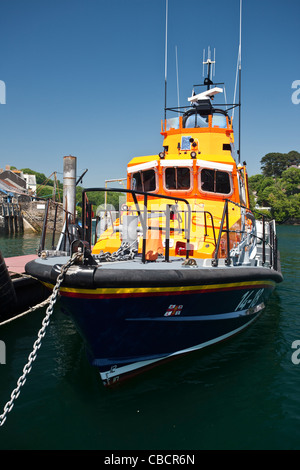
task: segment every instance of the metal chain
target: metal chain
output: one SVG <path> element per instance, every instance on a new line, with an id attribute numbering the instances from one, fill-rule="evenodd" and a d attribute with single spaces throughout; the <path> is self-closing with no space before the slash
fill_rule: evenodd
<path id="1" fill-rule="evenodd" d="M 46 311 L 46 315 L 42 322 L 42 326 L 38 333 L 38 337 L 33 346 L 33 351 L 29 354 L 27 363 L 23 369 L 23 374 L 19 378 L 17 382 L 17 386 L 11 394 L 11 398 L 4 407 L 3 413 L 0 417 L 0 428 L 6 420 L 8 413 L 12 410 L 15 401 L 18 397 L 20 393 L 21 387 L 25 384 L 27 376 L 31 370 L 32 364 L 35 360 L 37 356 L 37 351 L 41 346 L 41 342 L 46 333 L 46 329 L 50 322 L 50 318 L 53 312 L 53 309 L 59 293 L 59 289 L 64 279 L 66 273 L 70 266 L 74 264 L 81 256 L 82 258 L 82 253 L 74 253 L 67 263 L 61 267 L 61 271 L 57 278 L 56 283 L 53 289 L 49 304 Z"/>
<path id="2" fill-rule="evenodd" d="M 123 242 L 118 250 L 112 253 L 108 252 L 102 253 L 104 252 L 100 252 L 100 254 L 96 255 L 94 255 L 95 260 L 99 262 L 108 262 L 121 261 L 132 260 L 135 256 L 138 250 L 134 247 L 136 243 L 136 241 L 134 241 L 130 244 L 129 242 Z"/>

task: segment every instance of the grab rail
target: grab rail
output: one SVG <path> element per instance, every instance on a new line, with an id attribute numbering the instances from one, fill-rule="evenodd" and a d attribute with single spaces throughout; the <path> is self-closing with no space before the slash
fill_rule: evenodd
<path id="1" fill-rule="evenodd" d="M 131 194 L 135 205 L 136 210 L 142 226 L 143 233 L 142 256 L 142 262 L 146 263 L 147 227 L 147 210 L 145 210 L 147 207 L 148 197 L 171 200 L 176 201 L 174 202 L 180 201 L 186 204 L 188 217 L 187 226 L 185 229 L 185 236 L 187 248 L 186 249 L 186 258 L 189 259 L 190 245 L 191 219 L 191 209 L 189 203 L 186 199 L 170 196 L 150 193 L 128 189 L 114 188 L 88 188 L 82 190 L 82 218 L 83 240 L 91 243 L 90 223 L 87 223 L 87 198 L 86 193 L 91 192 L 115 192 Z M 168 230 L 170 223 L 170 208 L 166 203 L 166 213 L 167 211 L 166 220 L 166 242 L 166 253 L 165 260 L 169 261 L 169 244 L 170 230 Z M 143 201 L 144 205 L 144 212 L 143 215 L 138 202 L 137 196 L 144 196 Z"/>
<path id="2" fill-rule="evenodd" d="M 53 226 L 51 236 L 51 250 L 55 250 L 55 235 L 60 234 L 60 239 L 57 245 L 56 250 L 60 251 L 64 251 L 68 252 L 67 245 L 70 247 L 72 241 L 71 238 L 72 236 L 69 229 L 69 220 L 71 213 L 63 209 L 61 203 L 58 203 L 50 199 L 48 199 L 46 203 L 45 213 L 39 247 L 38 250 L 38 255 L 40 256 L 42 251 L 46 249 L 46 239 L 47 233 L 52 229 L 49 229 L 49 219 L 50 205 L 54 206 Z M 63 226 L 61 230 L 57 230 L 58 208 L 65 213 Z"/>
<path id="3" fill-rule="evenodd" d="M 228 205 L 230 203 L 235 205 L 248 211 L 249 212 L 245 215 L 249 217 L 251 215 L 255 219 L 253 215 L 247 207 L 230 200 L 231 199 L 225 199 L 224 209 L 223 210 L 219 233 L 218 239 L 215 251 L 214 256 L 211 263 L 214 268 L 218 266 L 219 255 L 218 255 L 220 247 L 222 235 L 225 231 L 226 235 L 226 256 L 225 263 L 228 267 L 231 263 L 230 252 L 230 233 L 236 233 L 238 232 L 242 234 L 249 233 L 244 230 L 231 230 L 229 226 L 229 222 Z M 274 221 L 269 221 L 269 246 L 270 250 L 269 259 L 269 265 L 276 270 L 278 269 L 277 237 L 274 227 L 273 228 Z M 254 233 L 250 234 L 257 239 L 262 241 L 262 265 L 265 265 L 266 261 L 266 242 L 265 217 L 262 213 L 262 238 L 257 236 L 258 235 Z M 225 220 L 226 222 L 225 229 L 224 226 Z"/>

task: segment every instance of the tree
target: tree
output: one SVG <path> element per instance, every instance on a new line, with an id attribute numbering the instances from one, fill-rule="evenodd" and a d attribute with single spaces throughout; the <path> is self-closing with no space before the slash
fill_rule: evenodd
<path id="1" fill-rule="evenodd" d="M 294 150 L 292 151 L 290 151 L 286 156 L 288 163 L 288 167 L 291 166 L 295 166 L 299 167 L 300 165 L 300 153 Z"/>
<path id="2" fill-rule="evenodd" d="M 274 218 L 277 222 L 282 223 L 290 219 L 300 219 L 300 168 L 291 167 L 281 172 L 281 177 L 276 178 L 270 177 L 263 177 L 263 175 L 255 175 L 249 178 L 249 186 L 250 192 L 254 192 L 256 196 L 256 205 L 271 207 L 270 212 L 270 216 Z M 253 206 L 253 201 L 251 198 L 252 206 L 251 204 L 252 210 L 255 210 L 255 203 Z"/>
<path id="3" fill-rule="evenodd" d="M 293 150 L 286 154 L 278 153 L 269 153 L 264 156 L 261 160 L 261 167 L 263 175 L 268 177 L 281 178 L 282 172 L 292 166 L 296 166 L 296 167 L 300 165 L 300 153 Z"/>
<path id="4" fill-rule="evenodd" d="M 261 167 L 263 175 L 269 177 L 280 177 L 282 172 L 286 169 L 286 159 L 285 159 L 283 154 L 277 153 L 270 153 L 261 158 Z"/>
<path id="5" fill-rule="evenodd" d="M 99 205 L 104 207 L 105 201 L 105 197 L 104 192 L 95 191 L 95 192 L 87 192 L 88 201 L 93 204 L 94 213 Z M 112 205 L 115 209 L 115 210 L 119 210 L 119 206 L 124 202 L 124 194 L 117 192 L 113 192 L 108 191 L 107 194 L 107 201 L 106 201 L 108 205 Z M 82 207 L 82 187 L 78 186 L 76 188 L 76 199 L 77 207 Z"/>
<path id="6" fill-rule="evenodd" d="M 260 185 L 264 178 L 263 175 L 259 174 L 255 174 L 257 175 L 250 176 L 248 179 L 249 186 L 250 188 L 253 192 L 257 192 L 260 186 Z"/>
<path id="7" fill-rule="evenodd" d="M 300 192 L 300 169 L 294 167 L 290 167 L 282 173 L 283 187 L 284 190 L 288 196 L 296 194 Z"/>

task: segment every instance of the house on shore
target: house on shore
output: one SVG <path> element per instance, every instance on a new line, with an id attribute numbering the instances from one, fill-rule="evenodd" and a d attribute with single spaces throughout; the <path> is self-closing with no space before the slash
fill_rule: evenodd
<path id="1" fill-rule="evenodd" d="M 27 202 L 31 200 L 36 190 L 36 186 L 35 175 L 24 175 L 22 171 L 17 169 L 12 170 L 8 164 L 5 169 L 6 170 L 0 169 L 0 197 L 2 202 L 15 203 Z"/>

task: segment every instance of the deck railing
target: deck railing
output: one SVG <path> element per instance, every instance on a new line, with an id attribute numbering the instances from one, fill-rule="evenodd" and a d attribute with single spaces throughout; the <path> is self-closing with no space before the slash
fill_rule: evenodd
<path id="1" fill-rule="evenodd" d="M 74 240 L 74 233 L 71 232 L 75 225 L 70 225 L 69 221 L 71 216 L 71 214 L 63 209 L 62 204 L 55 202 L 48 198 L 46 204 L 42 232 L 38 252 L 39 257 L 43 250 L 58 251 L 69 254 L 72 241 Z"/>
<path id="2" fill-rule="evenodd" d="M 167 263 L 170 259 L 170 243 L 171 233 L 182 233 L 182 240 L 185 240 L 184 246 L 177 254 L 184 254 L 188 260 L 194 248 L 191 243 L 191 214 L 201 214 L 203 218 L 202 227 L 204 239 L 208 236 L 212 238 L 215 249 L 211 261 L 212 267 L 217 267 L 221 258 L 225 260 L 225 265 L 229 266 L 233 263 L 247 264 L 251 251 L 260 244 L 261 248 L 260 258 L 262 266 L 266 265 L 278 270 L 277 242 L 276 229 L 274 221 L 266 221 L 266 217 L 262 214 L 262 236 L 257 235 L 255 218 L 248 208 L 228 199 L 224 199 L 224 207 L 217 237 L 213 215 L 207 211 L 193 211 L 187 199 L 126 189 L 114 188 L 89 188 L 82 191 L 82 228 L 69 223 L 69 213 L 64 211 L 64 222 L 63 227 L 57 227 L 59 204 L 48 199 L 45 213 L 45 217 L 38 254 L 46 249 L 46 237 L 51 246 L 50 250 L 60 251 L 69 255 L 71 251 L 71 247 L 74 240 L 82 240 L 90 253 L 92 245 L 92 205 L 88 200 L 87 193 L 94 192 L 116 192 L 129 194 L 134 204 L 126 209 L 127 213 L 136 214 L 140 222 L 140 229 L 142 236 L 142 263 L 146 262 L 148 231 L 159 230 L 165 233 L 164 257 Z M 238 229 L 231 227 L 229 219 L 229 204 L 240 207 L 242 211 L 242 219 Z M 148 206 L 150 200 L 153 204 L 154 198 L 167 200 L 165 204 L 158 210 Z M 165 225 L 153 226 L 149 221 L 154 217 L 164 217 Z M 171 223 L 174 219 L 174 210 L 178 215 L 178 227 Z M 49 228 L 49 214 L 50 206 L 52 206 L 52 216 L 51 224 Z M 233 244 L 230 238 L 230 234 L 234 234 L 237 241 Z M 111 216 L 112 233 L 117 231 Z M 184 223 L 181 227 L 182 219 L 180 213 L 184 213 Z M 178 202 L 185 204 L 182 208 L 178 209 Z M 246 223 L 247 219 L 252 222 L 249 228 Z M 55 240 L 59 234 L 59 241 Z"/>
<path id="3" fill-rule="evenodd" d="M 228 199 L 225 199 L 225 202 L 220 227 L 219 234 L 214 255 L 212 262 L 212 266 L 216 267 L 218 266 L 220 246 L 223 232 L 226 234 L 226 253 L 225 264 L 229 267 L 232 261 L 230 242 L 230 233 L 239 233 L 242 239 L 250 235 L 256 245 L 259 241 L 262 245 L 262 266 L 266 265 L 267 255 L 267 249 L 269 246 L 269 266 L 276 270 L 278 269 L 278 255 L 277 238 L 274 220 L 266 221 L 266 216 L 262 215 L 262 237 L 257 236 L 256 227 L 254 216 L 251 211 L 246 207 Z M 245 219 L 249 219 L 253 221 L 251 232 L 243 227 L 239 230 L 230 229 L 229 222 L 229 214 L 228 212 L 229 204 L 235 205 L 241 208 L 244 212 Z M 249 250 L 249 246 L 245 242 L 244 250 Z M 269 239 L 267 242 L 267 231 L 269 234 Z"/>
<path id="4" fill-rule="evenodd" d="M 188 260 L 190 253 L 191 213 L 190 203 L 186 199 L 175 197 L 144 192 L 127 189 L 115 188 L 88 188 L 82 191 L 82 217 L 83 241 L 87 242 L 91 245 L 91 209 L 86 193 L 91 192 L 104 192 L 108 191 L 131 194 L 142 229 L 143 236 L 142 249 L 142 262 L 146 263 L 147 242 L 148 220 L 148 208 L 149 197 L 153 198 L 169 200 L 170 201 L 181 202 L 185 204 L 187 216 L 185 227 L 186 251 L 186 257 Z M 165 229 L 166 233 L 165 246 L 165 260 L 169 262 L 169 252 L 171 209 L 172 204 L 166 204 L 165 208 L 166 218 L 166 225 Z M 138 199 L 142 195 L 143 205 L 143 210 L 140 206 Z"/>

